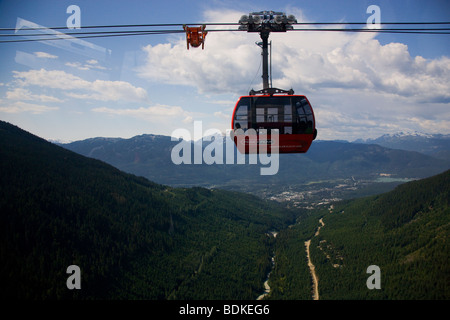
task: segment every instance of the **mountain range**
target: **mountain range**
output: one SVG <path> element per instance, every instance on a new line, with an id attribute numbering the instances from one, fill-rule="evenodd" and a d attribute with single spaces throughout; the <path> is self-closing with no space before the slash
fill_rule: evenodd
<path id="1" fill-rule="evenodd" d="M 283 193 L 288 186 L 297 190 L 304 190 L 306 185 L 326 181 L 335 187 L 346 181 L 379 181 L 380 174 L 395 180 L 424 178 L 444 171 L 450 167 L 450 159 L 440 159 L 419 152 L 388 148 L 375 144 L 334 141 L 314 141 L 307 154 L 281 154 L 279 158 L 279 169 L 276 174 L 264 176 L 260 174 L 261 164 L 249 164 L 248 156 L 244 164 L 197 164 L 174 164 L 171 158 L 171 151 L 179 142 L 165 136 L 147 134 L 133 137 L 129 139 L 115 138 L 94 138 L 60 145 L 66 148 L 85 156 L 101 160 L 129 173 L 144 177 L 155 182 L 172 186 L 194 186 L 213 187 L 248 192 L 260 195 L 271 195 Z M 443 155 L 450 147 L 443 142 L 434 150 Z M 203 152 L 210 142 L 203 142 Z M 386 185 L 386 192 L 395 185 Z M 226 162 L 225 142 L 223 163 Z M 194 142 L 189 142 L 192 150 L 194 149 Z M 234 155 L 238 152 L 234 146 Z"/>
<path id="2" fill-rule="evenodd" d="M 415 151 L 438 158 L 449 160 L 450 158 L 450 135 L 436 134 L 427 134 L 419 132 L 401 132 L 394 134 L 386 134 L 374 139 L 358 139 L 353 142 L 357 143 L 376 144 L 389 148 L 411 151 Z"/>

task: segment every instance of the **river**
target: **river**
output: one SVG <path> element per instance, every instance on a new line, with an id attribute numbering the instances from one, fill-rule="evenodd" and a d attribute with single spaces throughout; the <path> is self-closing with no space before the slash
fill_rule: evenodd
<path id="1" fill-rule="evenodd" d="M 267 275 L 266 279 L 264 283 L 264 293 L 259 296 L 258 296 L 257 300 L 261 300 L 268 296 L 270 292 L 270 287 L 268 283 L 269 281 L 270 275 L 275 265 L 275 255 L 273 254 L 271 258 L 271 261 L 272 265 L 270 270 Z M 278 233 L 279 232 L 273 231 L 270 233 L 275 239 Z M 270 236 L 269 233 L 268 235 Z"/>

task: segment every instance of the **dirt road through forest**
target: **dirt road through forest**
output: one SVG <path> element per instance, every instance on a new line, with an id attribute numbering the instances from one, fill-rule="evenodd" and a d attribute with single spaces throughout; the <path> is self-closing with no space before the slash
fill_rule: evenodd
<path id="1" fill-rule="evenodd" d="M 306 251 L 308 262 L 308 264 L 313 281 L 313 300 L 319 300 L 318 283 L 318 278 L 315 271 L 315 267 L 311 260 L 310 255 L 310 248 L 311 240 L 313 239 L 308 239 L 310 240 L 305 241 Z M 323 219 L 322 217 L 319 221 L 321 225 L 318 228 L 314 236 L 318 236 L 320 232 L 320 230 L 325 224 L 323 223 Z"/>

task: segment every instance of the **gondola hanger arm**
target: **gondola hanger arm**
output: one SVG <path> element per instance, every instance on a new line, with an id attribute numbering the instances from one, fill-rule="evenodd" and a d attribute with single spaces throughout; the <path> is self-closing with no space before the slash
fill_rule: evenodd
<path id="1" fill-rule="evenodd" d="M 190 27 L 187 25 L 183 25 L 183 28 L 186 32 L 187 50 L 191 46 L 195 48 L 199 47 L 201 45 L 203 50 L 206 36 L 208 32 L 205 30 L 206 26 L 207 25 L 203 25 L 198 27 Z"/>

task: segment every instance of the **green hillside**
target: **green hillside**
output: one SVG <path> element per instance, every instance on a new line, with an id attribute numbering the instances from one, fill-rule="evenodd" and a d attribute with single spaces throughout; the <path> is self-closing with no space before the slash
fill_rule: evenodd
<path id="1" fill-rule="evenodd" d="M 244 194 L 199 188 L 181 189 L 166 187 L 120 171 L 98 160 L 89 159 L 47 142 L 5 122 L 0 122 L 0 270 L 1 294 L 2 298 L 42 299 L 253 299 L 258 296 L 270 265 L 271 240 L 265 233 L 270 230 L 284 228 L 295 219 L 294 213 L 281 206 Z M 69 265 L 78 265 L 81 271 L 81 290 L 69 290 L 65 284 L 69 275 L 65 272 Z"/>
<path id="2" fill-rule="evenodd" d="M 401 185 L 391 192 L 376 196 L 338 203 L 333 206 L 303 218 L 293 227 L 280 233 L 277 239 L 276 254 L 279 262 L 270 280 L 274 289 L 271 296 L 274 299 L 311 299 L 311 276 L 306 281 L 304 277 L 310 273 L 305 261 L 305 241 L 311 239 L 311 257 L 319 279 L 319 299 L 394 299 L 409 300 L 450 299 L 449 239 L 450 231 L 450 170 L 437 176 Z M 370 275 L 366 271 L 371 264 L 380 267 L 381 289 L 368 290 L 366 282 Z M 319 235 L 314 236 L 321 217 L 325 225 L 320 230 Z"/>

